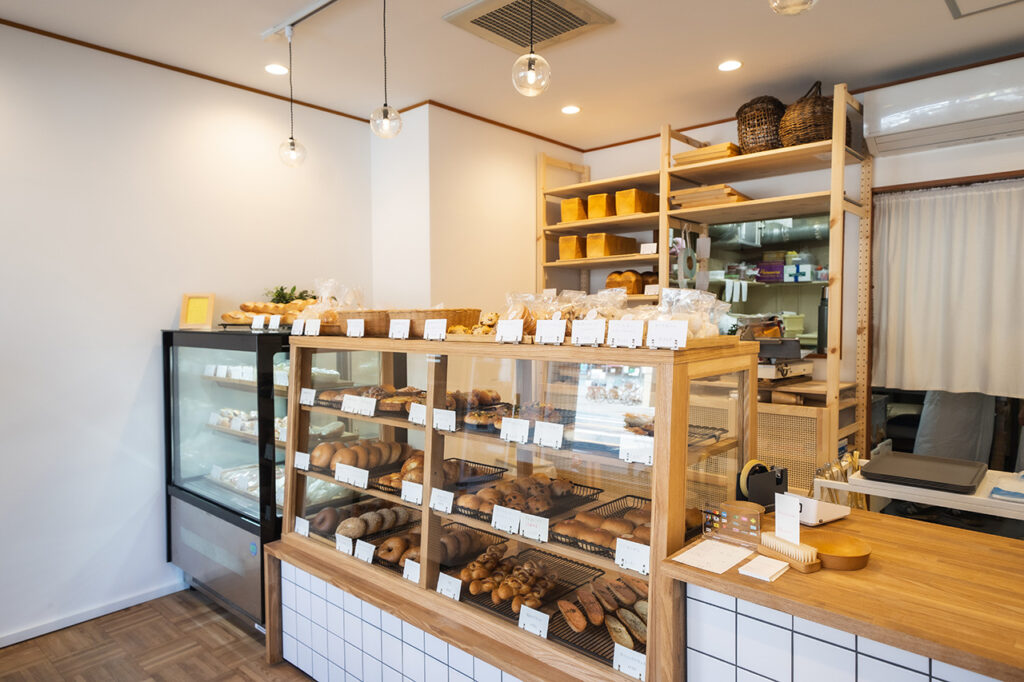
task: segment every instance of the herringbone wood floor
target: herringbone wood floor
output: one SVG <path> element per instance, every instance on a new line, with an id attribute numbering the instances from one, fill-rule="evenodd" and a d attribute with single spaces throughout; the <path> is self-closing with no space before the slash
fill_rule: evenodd
<path id="1" fill-rule="evenodd" d="M 309 680 L 305 675 L 287 663 L 268 667 L 263 660 L 263 642 L 200 593 L 191 590 L 177 593 L 8 647 L 0 649 L 0 681 L 51 682 L 141 682 L 145 681 L 236 682 Z"/>

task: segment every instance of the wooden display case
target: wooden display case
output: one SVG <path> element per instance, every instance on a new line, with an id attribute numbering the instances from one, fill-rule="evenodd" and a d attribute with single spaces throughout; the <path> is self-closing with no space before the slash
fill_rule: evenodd
<path id="1" fill-rule="evenodd" d="M 727 337 L 700 340 L 691 348 L 678 351 L 595 347 L 459 343 L 410 340 L 293 337 L 290 381 L 285 510 L 282 540 L 266 551 L 267 576 L 278 576 L 282 559 L 309 571 L 412 624 L 523 679 L 629 680 L 612 666 L 614 645 L 605 628 L 591 625 L 579 635 L 568 628 L 556 605 L 557 599 L 573 600 L 577 589 L 597 575 L 610 579 L 625 575 L 648 582 L 650 612 L 646 645 L 647 679 L 662 679 L 684 653 L 683 622 L 670 593 L 677 583 L 659 575 L 661 562 L 687 542 L 686 509 L 735 497 L 735 473 L 756 451 L 756 344 Z M 376 555 L 370 564 L 339 550 L 336 535 L 306 531 L 304 522 L 321 509 L 304 504 L 304 486 L 311 478 L 335 484 L 358 500 L 380 501 L 419 516 L 419 571 L 415 582 L 404 578 L 402 569 Z M 504 542 L 507 556 L 538 557 L 559 575 L 539 610 L 550 617 L 546 639 L 519 628 L 508 602 L 495 607 L 488 595 L 472 595 L 463 583 L 458 602 L 436 591 L 441 574 L 458 576 L 475 553 L 444 561 L 451 548 L 440 537 L 455 527 L 477 536 L 476 547 Z M 307 453 L 310 417 L 317 414 L 346 421 L 345 430 L 423 448 L 422 502 L 408 502 L 397 488 L 377 484 L 380 468 L 367 472 L 367 487 L 341 481 L 315 466 L 296 468 L 297 453 Z M 406 415 L 355 414 L 327 405 L 319 398 L 300 400 L 319 357 L 362 353 L 365 361 L 348 360 L 352 365 L 379 368 L 378 374 L 362 377 L 365 383 L 426 388 L 424 425 L 411 423 Z M 548 518 L 548 541 L 496 529 L 493 516 L 459 506 L 458 496 L 495 485 L 498 479 L 523 481 L 536 473 L 573 483 L 563 496 L 552 496 L 552 510 L 536 510 L 533 520 Z M 583 510 L 618 519 L 650 501 L 650 575 L 617 565 L 615 549 L 557 535 L 554 526 Z M 433 428 L 450 391 L 494 390 L 517 417 L 530 419 L 528 442 L 506 442 L 496 429 L 471 427 L 458 407 L 455 432 Z M 281 602 L 272 579 L 267 582 L 267 655 L 270 662 L 281 661 Z M 562 447 L 535 443 L 538 422 L 562 424 Z M 480 465 L 468 478 L 445 479 L 445 460 L 463 459 Z M 622 460 L 623 448 L 651 448 L 651 463 Z M 450 511 L 432 509 L 431 501 L 444 499 L 445 488 L 457 499 Z M 714 406 L 718 421 L 708 423 L 695 405 Z M 364 540 L 379 544 L 384 536 L 378 532 Z M 392 529 L 396 535 L 409 532 L 408 525 Z"/>

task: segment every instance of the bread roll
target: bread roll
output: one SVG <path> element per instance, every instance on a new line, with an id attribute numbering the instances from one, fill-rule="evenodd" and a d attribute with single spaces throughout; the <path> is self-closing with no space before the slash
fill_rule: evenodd
<path id="1" fill-rule="evenodd" d="M 382 559 L 394 563 L 398 562 L 402 556 L 408 549 L 408 543 L 406 539 L 400 536 L 393 536 L 385 540 L 377 549 L 377 555 Z"/>
<path id="2" fill-rule="evenodd" d="M 315 530 L 320 532 L 327 533 L 336 528 L 339 522 L 339 515 L 337 509 L 330 507 L 326 507 L 318 512 L 310 522 L 310 526 Z"/>
<path id="3" fill-rule="evenodd" d="M 626 627 L 617 619 L 609 615 L 605 620 L 605 625 L 609 634 L 614 642 L 629 649 L 634 649 L 634 643 Z"/>
<path id="4" fill-rule="evenodd" d="M 628 587 L 622 582 L 618 580 L 610 580 L 608 585 L 618 603 L 624 607 L 630 607 L 636 602 L 637 596 L 633 590 Z"/>
<path id="5" fill-rule="evenodd" d="M 618 579 L 627 586 L 641 598 L 646 599 L 649 594 L 649 587 L 647 582 L 633 576 L 626 574 L 624 574 Z"/>
<path id="6" fill-rule="evenodd" d="M 341 448 L 336 450 L 331 459 L 330 468 L 333 470 L 336 464 L 343 464 L 349 466 L 355 466 L 358 460 L 356 452 L 350 448 Z"/>
<path id="7" fill-rule="evenodd" d="M 651 515 L 649 510 L 637 509 L 631 509 L 622 517 L 636 525 L 650 524 L 651 520 Z"/>
<path id="8" fill-rule="evenodd" d="M 383 519 L 377 511 L 372 511 L 362 514 L 359 518 L 361 519 L 366 523 L 366 534 L 372 534 L 380 531 L 383 523 Z"/>
<path id="9" fill-rule="evenodd" d="M 603 521 L 600 527 L 616 536 L 626 535 L 632 532 L 634 528 L 634 524 L 628 520 L 617 518 L 608 518 Z"/>
<path id="10" fill-rule="evenodd" d="M 624 609 L 619 609 L 616 614 L 621 622 L 627 627 L 634 639 L 642 643 L 646 643 L 647 639 L 647 627 L 644 621 L 631 611 Z"/>
<path id="11" fill-rule="evenodd" d="M 334 446 L 328 443 L 323 443 L 314 448 L 310 455 L 310 464 L 317 467 L 328 468 L 332 466 L 332 459 L 335 452 Z"/>
<path id="12" fill-rule="evenodd" d="M 404 552 L 398 562 L 400 566 L 404 568 L 406 560 L 412 560 L 418 562 L 420 561 L 420 549 L 418 545 L 414 547 L 411 547 Z"/>
<path id="13" fill-rule="evenodd" d="M 577 591 L 577 597 L 586 615 L 589 622 L 593 625 L 598 626 L 603 625 L 605 616 L 604 609 L 598 601 L 592 590 L 588 587 L 584 586 Z"/>
<path id="14" fill-rule="evenodd" d="M 605 518 L 595 513 L 587 511 L 583 511 L 576 514 L 575 519 L 592 529 L 596 529 L 601 527 L 605 520 Z"/>
<path id="15" fill-rule="evenodd" d="M 368 469 L 369 452 L 365 447 L 359 446 L 355 446 L 350 449 L 356 454 L 356 462 L 354 466 L 363 469 Z"/>
<path id="16" fill-rule="evenodd" d="M 576 633 L 582 633 L 587 627 L 587 620 L 577 606 L 565 600 L 558 600 L 557 605 L 569 627 Z"/>
<path id="17" fill-rule="evenodd" d="M 651 530 L 650 526 L 643 525 L 645 526 L 639 526 L 634 529 L 631 540 L 645 544 L 650 544 L 650 536 Z"/>
<path id="18" fill-rule="evenodd" d="M 606 548 L 614 549 L 616 538 L 612 533 L 602 529 L 590 529 L 580 533 L 579 539 L 586 542 Z"/>
<path id="19" fill-rule="evenodd" d="M 258 302 L 244 302 L 239 306 L 241 311 L 248 312 L 255 312 L 258 305 Z"/>
<path id="20" fill-rule="evenodd" d="M 351 538 L 360 538 L 366 534 L 367 526 L 366 522 L 360 517 L 353 517 L 341 521 L 336 530 L 336 534 Z"/>
<path id="21" fill-rule="evenodd" d="M 395 526 L 397 518 L 396 514 L 392 509 L 385 508 L 375 512 L 380 515 L 382 519 L 382 523 L 381 530 L 389 530 Z"/>
<path id="22" fill-rule="evenodd" d="M 457 506 L 473 510 L 478 510 L 483 500 L 479 496 L 471 494 L 464 494 L 456 499 L 455 504 Z"/>

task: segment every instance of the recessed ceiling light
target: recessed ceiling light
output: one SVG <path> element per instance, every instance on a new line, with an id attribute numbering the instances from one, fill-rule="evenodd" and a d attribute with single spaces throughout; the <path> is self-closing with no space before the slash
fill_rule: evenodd
<path id="1" fill-rule="evenodd" d="M 275 75 L 284 75 L 288 73 L 288 68 L 282 65 L 278 64 L 269 64 L 265 66 L 265 71 L 270 74 Z"/>
<path id="2" fill-rule="evenodd" d="M 569 105 L 562 107 L 561 112 L 564 114 L 571 115 L 576 114 L 580 112 L 580 107 L 575 105 Z"/>
<path id="3" fill-rule="evenodd" d="M 718 65 L 718 70 L 725 72 L 737 70 L 742 66 L 742 62 L 735 60 L 728 60 L 723 62 Z"/>

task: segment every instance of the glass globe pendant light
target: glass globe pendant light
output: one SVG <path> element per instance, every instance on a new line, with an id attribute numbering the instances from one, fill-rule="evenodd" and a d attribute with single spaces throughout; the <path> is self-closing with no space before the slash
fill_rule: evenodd
<path id="1" fill-rule="evenodd" d="M 288 53 L 289 59 L 288 66 L 289 88 L 290 132 L 289 138 L 279 146 L 279 157 L 284 164 L 290 167 L 296 167 L 302 164 L 307 154 L 305 147 L 294 139 L 294 103 L 292 73 L 292 44 L 293 26 L 287 26 L 285 30 L 288 43 Z"/>
<path id="2" fill-rule="evenodd" d="M 771 8 L 776 14 L 787 15 L 794 15 L 803 13 L 810 10 L 816 4 L 817 0 L 769 0 Z"/>
<path id="3" fill-rule="evenodd" d="M 547 89 L 550 84 L 551 70 L 547 60 L 534 52 L 534 25 L 533 0 L 530 0 L 530 53 L 521 56 L 514 62 L 512 75 L 513 83 L 516 90 L 524 96 L 533 97 L 539 95 Z"/>
<path id="4" fill-rule="evenodd" d="M 397 109 L 388 105 L 387 100 L 387 54 L 386 31 L 386 0 L 383 0 L 383 42 L 384 104 L 373 111 L 370 117 L 370 126 L 373 133 L 379 137 L 387 139 L 395 137 L 400 132 L 402 125 L 401 117 Z"/>

